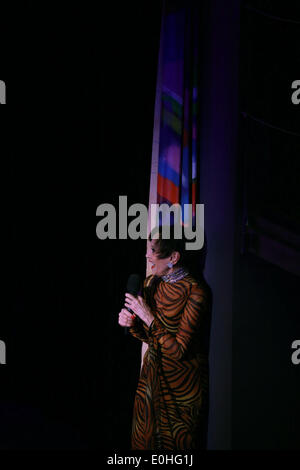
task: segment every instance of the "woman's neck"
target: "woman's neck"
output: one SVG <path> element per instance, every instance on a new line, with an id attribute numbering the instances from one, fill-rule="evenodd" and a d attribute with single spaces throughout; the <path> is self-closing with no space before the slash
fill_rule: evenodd
<path id="1" fill-rule="evenodd" d="M 188 274 L 188 271 L 183 267 L 179 267 L 176 269 L 172 270 L 172 272 L 162 276 L 162 280 L 165 282 L 169 282 L 172 283 L 182 279 L 183 278 Z"/>

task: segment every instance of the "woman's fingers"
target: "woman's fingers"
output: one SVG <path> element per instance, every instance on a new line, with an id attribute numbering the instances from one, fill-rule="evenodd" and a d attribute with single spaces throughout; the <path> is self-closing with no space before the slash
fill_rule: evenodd
<path id="1" fill-rule="evenodd" d="M 129 326 L 129 321 L 125 318 L 123 316 L 119 315 L 119 325 L 124 326 Z"/>
<path id="2" fill-rule="evenodd" d="M 127 300 L 125 300 L 125 307 L 131 308 L 132 311 L 135 307 L 133 303 Z"/>
<path id="3" fill-rule="evenodd" d="M 129 307 L 129 308 L 133 309 L 137 306 L 138 302 L 137 303 L 137 298 L 130 294 L 126 293 L 125 296 L 125 306 Z"/>
<path id="4" fill-rule="evenodd" d="M 128 312 L 128 310 L 124 309 L 123 308 L 119 314 L 119 321 L 118 323 L 122 326 L 126 327 L 130 327 L 133 325 L 134 319 L 135 317 Z"/>
<path id="5" fill-rule="evenodd" d="M 123 308 L 120 313 L 121 313 L 125 316 L 129 318 L 132 318 L 132 314 L 125 308 Z"/>

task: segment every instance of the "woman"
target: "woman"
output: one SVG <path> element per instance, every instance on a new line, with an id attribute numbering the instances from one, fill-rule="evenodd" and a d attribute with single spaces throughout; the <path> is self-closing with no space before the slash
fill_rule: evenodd
<path id="1" fill-rule="evenodd" d="M 134 316 L 124 307 L 119 314 L 119 325 L 130 328 L 131 335 L 149 344 L 145 355 L 135 398 L 132 431 L 132 448 L 140 450 L 176 450 L 205 449 L 208 406 L 208 360 L 210 317 L 210 290 L 203 279 L 196 281 L 187 268 L 187 260 L 191 253 L 184 250 L 185 240 L 162 239 L 162 228 L 157 239 L 149 237 L 146 256 L 151 266 L 152 273 L 144 282 L 143 296 L 134 297 L 126 292 L 124 305 L 134 311 Z"/>

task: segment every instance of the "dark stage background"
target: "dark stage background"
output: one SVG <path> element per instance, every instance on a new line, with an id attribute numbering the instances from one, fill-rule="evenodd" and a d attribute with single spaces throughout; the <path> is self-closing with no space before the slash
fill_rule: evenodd
<path id="1" fill-rule="evenodd" d="M 128 205 L 137 202 L 148 204 L 150 176 L 155 86 L 160 26 L 160 6 L 134 3 L 130 5 L 102 6 L 100 12 L 95 7 L 46 7 L 36 2 L 25 3 L 17 15 L 12 15 L 6 35 L 6 69 L 0 68 L 7 85 L 7 113 L 3 120 L 7 130 L 2 135 L 6 138 L 5 177 L 5 232 L 10 240 L 4 251 L 8 256 L 5 270 L 7 307 L 1 317 L 1 337 L 7 344 L 7 366 L 1 366 L 1 448 L 129 448 L 132 406 L 140 362 L 139 345 L 118 326 L 118 314 L 123 304 L 126 283 L 130 272 L 145 273 L 145 242 L 128 240 L 103 242 L 96 238 L 96 207 L 105 202 L 118 206 L 118 195 L 128 195 Z"/>
<path id="2" fill-rule="evenodd" d="M 153 120 L 161 14 L 161 2 L 132 2 L 101 6 L 101 11 L 91 4 L 63 7 L 27 1 L 13 12 L 8 6 L 1 20 L 1 79 L 6 81 L 8 103 L 1 116 L 2 189 L 4 276 L 0 338 L 7 344 L 7 365 L 1 367 L 0 412 L 0 449 L 129 449 L 133 400 L 140 367 L 140 345 L 118 326 L 117 317 L 122 304 L 128 275 L 133 272 L 145 273 L 145 241 L 98 240 L 95 233 L 97 205 L 106 202 L 118 206 L 118 195 L 128 195 L 128 203 L 148 203 L 152 145 Z M 239 112 L 246 111 L 268 121 L 278 115 L 277 125 L 299 133 L 299 113 L 282 94 L 282 87 L 299 78 L 295 39 L 286 45 L 284 58 L 289 67 L 286 82 L 275 73 L 268 86 L 270 101 L 276 90 L 279 97 L 276 113 L 271 106 L 265 116 L 260 105 L 265 96 L 253 73 L 261 68 L 261 76 L 265 76 L 263 57 L 255 59 L 255 40 L 248 31 L 257 29 L 262 45 L 266 40 L 264 33 L 243 11 L 241 39 L 224 14 L 222 2 L 205 2 L 202 12 L 211 20 L 203 22 L 203 104 L 201 153 L 204 182 L 200 202 L 207 204 L 208 245 L 220 283 L 228 262 L 233 270 L 233 289 L 213 290 L 215 309 L 230 298 L 233 314 L 221 319 L 232 334 L 232 344 L 218 323 L 213 331 L 214 354 L 212 372 L 221 380 L 212 396 L 217 410 L 228 409 L 231 419 L 226 422 L 212 414 L 210 436 L 211 448 L 257 449 L 299 448 L 299 367 L 292 365 L 290 359 L 290 343 L 299 337 L 298 301 L 299 277 L 250 250 L 241 251 L 244 242 L 245 184 L 247 180 L 246 209 L 253 218 L 279 216 L 279 222 L 299 235 L 298 193 L 295 175 L 299 176 L 299 137 L 289 144 L 272 142 L 279 150 L 272 153 L 276 162 L 273 180 L 268 178 L 271 197 L 266 196 L 265 176 L 269 162 L 258 159 L 256 149 L 267 146 L 265 137 L 246 126 Z M 217 210 L 219 200 L 225 200 L 226 188 L 232 196 L 232 212 L 226 222 L 234 232 L 232 252 L 223 253 L 219 242 L 221 213 L 225 206 Z M 252 8 L 265 8 L 276 16 L 297 14 L 297 7 L 276 9 L 271 2 L 252 2 Z M 282 152 L 286 156 L 287 145 L 291 149 L 290 172 L 281 172 Z M 223 346 L 232 350 L 232 355 L 221 358 L 232 368 L 227 370 L 217 353 Z M 227 121 L 226 136 L 207 135 Z M 223 387 L 230 386 L 232 407 L 222 400 Z M 239 16 L 239 2 L 231 0 L 227 11 Z M 228 133 L 237 144 L 233 152 L 227 139 Z M 222 26 L 233 34 L 222 38 Z M 234 88 L 233 78 L 237 79 L 235 66 L 238 71 L 238 88 Z M 230 109 L 232 120 L 219 109 Z M 288 222 L 284 216 L 285 204 L 289 207 Z M 221 89 L 231 85 L 232 96 Z M 215 272 L 208 264 L 208 275 Z M 222 167 L 227 154 L 229 163 Z M 225 69 L 224 78 L 217 73 Z M 251 149 L 245 158 L 245 148 Z M 173 2 L 176 9 L 181 2 Z"/>

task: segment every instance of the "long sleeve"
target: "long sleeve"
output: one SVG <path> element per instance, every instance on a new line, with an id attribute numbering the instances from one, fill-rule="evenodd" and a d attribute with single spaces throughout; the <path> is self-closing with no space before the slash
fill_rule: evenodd
<path id="1" fill-rule="evenodd" d="M 149 329 L 140 321 L 136 318 L 133 326 L 129 328 L 130 333 L 136 338 L 144 342 L 149 343 L 149 339 L 147 330 Z"/>
<path id="2" fill-rule="evenodd" d="M 160 345 L 162 354 L 164 354 L 176 360 L 181 360 L 189 348 L 194 336 L 200 329 L 206 316 L 207 307 L 206 302 L 206 297 L 204 292 L 200 287 L 195 284 L 191 285 L 191 286 L 191 291 L 187 299 L 176 334 L 171 334 L 164 326 L 160 320 L 156 317 L 150 326 L 148 334 L 158 341 Z"/>
<path id="3" fill-rule="evenodd" d="M 132 335 L 133 336 L 138 339 L 146 343 L 149 343 L 149 336 L 148 331 L 149 329 L 146 324 L 145 324 L 137 318 L 136 318 L 134 322 L 134 324 L 129 330 Z M 150 291 L 154 275 L 150 275 L 144 280 L 143 287 L 143 296 L 148 304 L 151 305 L 151 302 L 154 291 L 151 290 Z"/>

